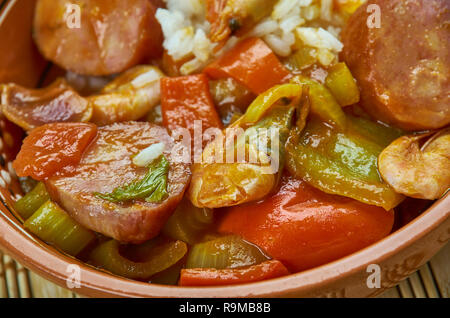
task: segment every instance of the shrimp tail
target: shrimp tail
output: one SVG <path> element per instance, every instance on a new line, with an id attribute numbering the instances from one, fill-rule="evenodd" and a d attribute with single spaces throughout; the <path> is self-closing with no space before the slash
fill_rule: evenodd
<path id="1" fill-rule="evenodd" d="M 229 21 L 231 17 L 231 10 L 229 10 L 230 6 L 228 6 L 229 0 L 207 0 L 207 19 L 211 25 L 210 37 L 211 41 L 216 42 L 220 42 L 228 38 L 232 31 L 229 25 Z"/>

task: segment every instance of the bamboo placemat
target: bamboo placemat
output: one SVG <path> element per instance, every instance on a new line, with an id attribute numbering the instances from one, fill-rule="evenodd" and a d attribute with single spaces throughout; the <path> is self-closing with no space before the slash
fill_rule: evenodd
<path id="1" fill-rule="evenodd" d="M 443 249 L 426 264 L 405 280 L 395 287 L 385 292 L 379 297 L 390 298 L 437 298 L 439 297 L 450 298 L 450 244 L 447 244 Z M 36 274 L 26 269 L 7 255 L 0 252 L 0 298 L 14 297 L 17 298 L 72 298 L 81 296 L 47 281 Z"/>

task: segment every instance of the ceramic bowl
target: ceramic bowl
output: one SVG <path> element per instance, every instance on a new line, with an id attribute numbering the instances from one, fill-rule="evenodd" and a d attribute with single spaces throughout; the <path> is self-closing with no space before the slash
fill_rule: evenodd
<path id="1" fill-rule="evenodd" d="M 20 191 L 11 163 L 20 143 L 21 133 L 4 119 L 0 119 L 1 136 L 0 151 L 3 160 L 0 172 L 0 245 L 2 249 L 26 267 L 49 280 L 64 287 L 74 287 L 72 279 L 74 273 L 80 276 L 80 285 L 75 287 L 73 291 L 83 295 L 95 297 L 294 297 L 362 297 L 375 296 L 394 286 L 418 269 L 443 247 L 450 239 L 450 193 L 435 203 L 425 212 L 408 224 L 377 243 L 341 259 L 310 270 L 280 278 L 256 283 L 223 287 L 183 288 L 175 286 L 169 287 L 133 281 L 106 273 L 89 266 L 61 253 L 25 231 L 8 208 Z M 38 54 L 31 40 L 31 20 L 35 0 L 3 1 L 0 16 L 0 82 L 14 81 L 24 85 L 35 86 L 45 68 L 46 63 Z M 377 270 L 381 272 L 380 288 L 368 288 L 372 273 Z"/>

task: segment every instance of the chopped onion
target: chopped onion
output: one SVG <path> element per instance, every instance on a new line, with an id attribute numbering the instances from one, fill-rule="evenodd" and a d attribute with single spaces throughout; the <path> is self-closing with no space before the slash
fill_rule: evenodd
<path id="1" fill-rule="evenodd" d="M 157 143 L 150 146 L 143 150 L 137 155 L 133 158 L 133 163 L 137 166 L 141 167 L 145 167 L 147 166 L 162 155 L 165 147 L 164 143 Z"/>

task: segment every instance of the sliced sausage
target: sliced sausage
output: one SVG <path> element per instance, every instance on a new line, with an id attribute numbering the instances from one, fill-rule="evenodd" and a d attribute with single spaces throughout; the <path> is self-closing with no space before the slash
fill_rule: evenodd
<path id="1" fill-rule="evenodd" d="M 360 85 L 362 106 L 375 118 L 408 130 L 434 129 L 446 126 L 450 121 L 450 0 L 374 0 L 369 3 L 378 5 L 380 10 L 380 28 L 368 27 L 368 22 L 374 22 L 368 9 L 368 3 L 359 8 L 351 18 L 342 36 L 344 47 L 341 57 L 347 64 Z"/>
<path id="2" fill-rule="evenodd" d="M 175 143 L 164 128 L 148 123 L 127 122 L 110 125 L 99 128 L 97 137 L 85 152 L 78 166 L 70 174 L 53 176 L 44 182 L 52 199 L 62 206 L 72 217 L 85 227 L 124 242 L 141 243 L 156 236 L 179 202 L 182 198 L 190 177 L 190 169 L 188 164 L 178 163 L 170 153 Z M 160 203 L 152 203 L 141 200 L 137 200 L 115 203 L 100 198 L 94 193 L 110 193 L 116 188 L 130 183 L 135 180 L 140 179 L 148 172 L 148 168 L 135 166 L 132 162 L 132 157 L 144 149 L 155 143 L 165 143 L 164 154 L 170 164 L 168 176 L 168 197 Z"/>
<path id="3" fill-rule="evenodd" d="M 107 75 L 121 72 L 139 63 L 145 59 L 162 55 L 162 44 L 163 38 L 161 28 L 155 17 L 156 8 L 150 0 L 131 0 L 127 1 L 117 0 L 76 0 L 39 0 L 36 7 L 34 23 L 34 36 L 41 53 L 47 58 L 65 69 L 78 73 L 88 75 Z M 69 10 L 71 4 L 79 5 L 80 11 L 80 25 L 77 29 L 76 11 Z"/>

